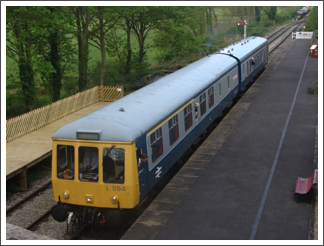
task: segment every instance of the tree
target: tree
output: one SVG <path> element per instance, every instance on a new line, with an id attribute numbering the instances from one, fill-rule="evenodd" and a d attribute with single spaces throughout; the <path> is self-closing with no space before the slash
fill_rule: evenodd
<path id="1" fill-rule="evenodd" d="M 93 46 L 99 49 L 101 53 L 101 61 L 102 59 L 101 68 L 101 72 L 100 81 L 101 79 L 100 85 L 104 85 L 105 81 L 106 63 L 105 38 L 105 36 L 116 24 L 120 19 L 122 17 L 116 13 L 121 13 L 122 10 L 118 7 L 110 7 L 98 6 L 97 9 L 97 14 L 96 12 L 97 17 L 92 23 L 91 25 L 90 40 L 96 44 L 89 43 Z"/>
<path id="2" fill-rule="evenodd" d="M 318 30 L 318 6 L 314 6 L 310 12 L 310 15 L 308 20 L 306 24 L 306 30 L 313 31 Z"/>
<path id="3" fill-rule="evenodd" d="M 172 6 L 167 7 L 153 6 L 146 7 L 132 7 L 134 11 L 132 12 L 130 25 L 132 30 L 134 31 L 139 45 L 139 52 L 138 56 L 139 62 L 143 62 L 143 59 L 145 54 L 144 47 L 145 41 L 149 34 L 149 32 L 155 29 L 158 29 L 161 24 L 165 21 L 171 18 L 175 20 L 182 18 L 182 13 L 180 8 Z"/>
<path id="4" fill-rule="evenodd" d="M 7 43 L 7 55 L 17 63 L 19 70 L 19 76 L 24 99 L 25 111 L 32 110 L 35 102 L 36 98 L 33 63 L 32 56 L 32 32 L 31 30 L 34 23 L 34 8 L 26 6 L 26 7 L 7 6 L 6 9 L 7 20 L 6 24 L 7 38 L 6 37 Z"/>
<path id="5" fill-rule="evenodd" d="M 42 17 L 38 27 L 44 31 L 38 33 L 35 39 L 35 51 L 40 55 L 39 59 L 45 62 L 50 62 L 52 68 L 50 71 L 43 69 L 41 72 L 45 87 L 47 87 L 53 103 L 54 102 L 60 99 L 62 83 L 62 78 L 65 70 L 64 61 L 71 61 L 72 54 L 70 40 L 65 36 L 72 31 L 70 27 L 72 23 L 71 18 L 59 7 L 39 7 L 39 11 L 42 13 Z"/>
<path id="6" fill-rule="evenodd" d="M 78 83 L 80 92 L 85 90 L 88 79 L 88 71 L 89 49 L 89 31 L 90 21 L 96 16 L 90 16 L 90 12 L 89 7 L 83 6 L 77 7 L 69 7 L 75 18 L 76 25 L 76 29 L 74 33 L 77 39 L 78 47 L 78 70 L 79 76 Z"/>
<path id="7" fill-rule="evenodd" d="M 274 20 L 277 12 L 277 6 L 267 6 L 269 7 L 264 7 L 264 11 L 267 15 L 268 16 L 270 21 Z"/>
<path id="8" fill-rule="evenodd" d="M 256 6 L 255 7 L 255 21 L 260 22 L 261 20 L 261 14 L 260 7 Z"/>

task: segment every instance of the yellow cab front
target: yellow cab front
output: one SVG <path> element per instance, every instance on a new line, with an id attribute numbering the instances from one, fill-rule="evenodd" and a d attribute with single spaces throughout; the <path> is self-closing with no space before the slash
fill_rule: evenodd
<path id="1" fill-rule="evenodd" d="M 118 143 L 74 140 L 67 140 L 53 139 L 52 168 L 52 183 L 54 200 L 66 204 L 104 208 L 109 208 L 132 209 L 139 203 L 140 192 L 139 191 L 138 176 L 135 153 L 136 153 L 135 143 Z"/>

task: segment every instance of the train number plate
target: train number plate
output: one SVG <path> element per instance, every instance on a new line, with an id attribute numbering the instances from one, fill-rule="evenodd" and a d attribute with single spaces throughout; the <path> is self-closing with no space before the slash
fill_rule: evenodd
<path id="1" fill-rule="evenodd" d="M 126 191 L 126 188 L 124 186 L 120 187 L 122 186 L 106 186 L 106 191 Z"/>

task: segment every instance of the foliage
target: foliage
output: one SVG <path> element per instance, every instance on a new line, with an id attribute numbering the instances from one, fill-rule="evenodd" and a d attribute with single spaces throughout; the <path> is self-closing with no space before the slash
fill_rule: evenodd
<path id="1" fill-rule="evenodd" d="M 63 91 L 66 97 L 68 97 L 77 93 L 78 91 L 78 78 L 76 76 L 70 75 L 64 75 L 62 83 Z"/>
<path id="2" fill-rule="evenodd" d="M 277 25 L 291 16 L 298 7 L 220 6 L 216 7 L 206 6 L 182 6 L 178 7 L 148 6 L 106 6 L 52 7 L 22 6 L 22 7 L 6 7 L 7 15 L 7 53 L 7 116 L 12 117 L 48 103 L 73 94 L 96 85 L 133 85 L 138 80 L 148 74 L 152 73 L 152 69 L 163 68 L 168 69 L 177 65 L 186 65 L 204 56 L 208 53 L 212 53 L 242 38 L 244 26 L 237 26 L 233 23 L 248 20 L 247 35 L 261 36 L 273 26 L 273 15 Z"/>
<path id="3" fill-rule="evenodd" d="M 318 30 L 318 6 L 314 6 L 310 12 L 310 15 L 306 24 L 306 28 L 304 29 L 307 31 L 313 31 Z"/>
<path id="4" fill-rule="evenodd" d="M 154 43 L 153 48 L 156 48 L 158 51 L 156 57 L 157 61 L 162 62 L 169 61 L 178 56 L 184 56 L 190 53 L 195 53 L 199 51 L 199 44 L 202 43 L 202 39 L 194 36 L 190 29 L 185 26 L 176 26 L 171 20 L 170 22 L 160 29 L 156 34 L 153 40 Z"/>
<path id="5" fill-rule="evenodd" d="M 24 114 L 25 112 L 24 98 L 24 94 L 21 88 L 17 90 L 15 91 L 17 92 L 13 92 L 7 91 L 6 94 L 6 119 L 9 119 L 14 117 L 18 115 Z"/>
<path id="6" fill-rule="evenodd" d="M 268 17 L 270 21 L 275 20 L 277 12 L 277 6 L 267 6 L 269 7 L 264 7 L 264 11 L 265 13 Z"/>

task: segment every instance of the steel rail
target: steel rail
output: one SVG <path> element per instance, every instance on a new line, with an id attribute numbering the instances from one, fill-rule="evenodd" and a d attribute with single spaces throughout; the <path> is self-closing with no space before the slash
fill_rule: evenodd
<path id="1" fill-rule="evenodd" d="M 17 203 L 6 210 L 6 215 L 10 214 L 11 213 L 28 200 L 32 198 L 37 195 L 37 193 L 44 190 L 51 184 L 51 180 L 49 181 L 39 188 L 23 199 Z"/>

